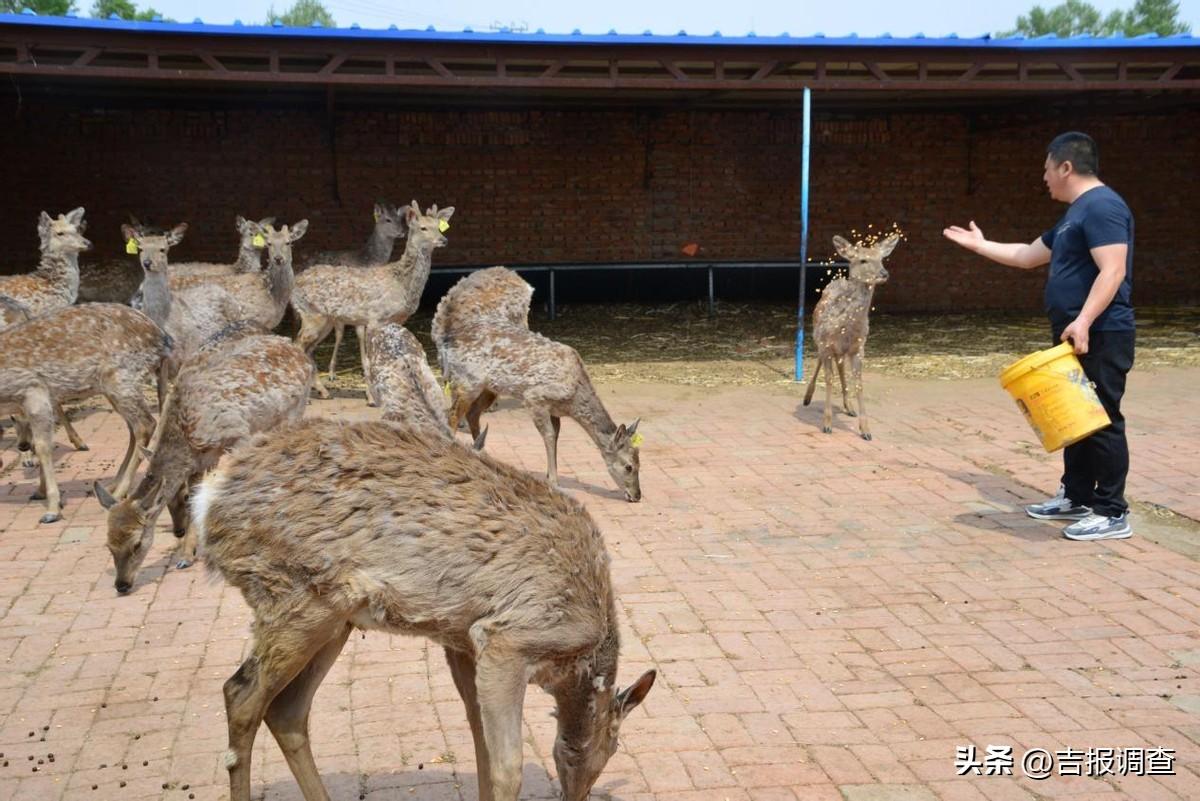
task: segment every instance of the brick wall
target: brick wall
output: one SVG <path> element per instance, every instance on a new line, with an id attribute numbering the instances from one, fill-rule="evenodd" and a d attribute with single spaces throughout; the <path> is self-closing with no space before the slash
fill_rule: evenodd
<path id="1" fill-rule="evenodd" d="M 84 204 L 98 257 L 120 257 L 119 225 L 130 211 L 160 224 L 188 220 L 191 233 L 173 255 L 179 259 L 232 259 L 234 214 L 311 220 L 305 248 L 349 247 L 366 235 L 375 198 L 457 206 L 449 246 L 436 254 L 436 265 L 680 259 L 680 246 L 696 241 L 712 259 L 795 259 L 799 248 L 799 114 L 789 112 L 588 110 L 572 111 L 432 111 L 338 110 L 333 137 L 323 108 L 255 108 L 236 104 L 138 109 L 116 103 L 24 98 L 18 111 L 10 94 L 0 104 L 7 123 L 0 144 L 6 191 L 0 194 L 0 255 L 5 273 L 27 269 L 36 257 L 35 218 L 41 208 L 56 212 Z M 819 118 L 814 130 L 810 256 L 830 257 L 832 235 L 899 223 L 908 235 L 888 264 L 894 278 L 877 296 L 881 310 L 1038 309 L 1044 277 L 990 265 L 950 246 L 939 235 L 945 224 L 975 219 L 992 239 L 1028 241 L 1051 225 L 1061 211 L 1040 185 L 1044 146 L 1055 133 L 1072 128 L 1086 130 L 1100 140 L 1104 178 L 1128 199 L 1137 219 L 1136 301 L 1142 305 L 1200 302 L 1200 243 L 1190 232 L 1200 206 L 1200 111 L 1191 109 L 1158 116 L 1114 116 L 1099 112 L 1040 114 L 897 113 L 871 117 Z M 675 275 L 604 279 L 636 296 L 664 296 L 688 281 Z M 794 298 L 795 281 L 758 279 L 753 286 L 760 297 Z M 723 289 L 745 293 L 748 283 L 741 278 L 725 279 Z"/>

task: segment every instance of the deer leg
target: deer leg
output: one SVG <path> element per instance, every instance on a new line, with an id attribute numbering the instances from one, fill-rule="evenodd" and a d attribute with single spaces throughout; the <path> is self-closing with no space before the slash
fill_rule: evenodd
<path id="1" fill-rule="evenodd" d="M 189 493 L 190 485 L 186 483 L 168 504 L 168 510 L 172 524 L 172 530 L 175 537 L 182 538 L 187 530 L 188 524 L 187 514 L 188 510 L 187 502 Z"/>
<path id="2" fill-rule="evenodd" d="M 846 415 L 852 417 L 857 415 L 850 405 L 846 377 L 846 371 L 850 368 L 851 358 L 848 354 L 837 361 L 837 366 L 843 398 L 843 410 Z"/>
<path id="3" fill-rule="evenodd" d="M 301 321 L 301 328 L 295 340 L 297 345 L 312 359 L 315 370 L 314 381 L 314 387 L 322 399 L 329 399 L 329 393 L 321 380 L 319 368 L 316 364 L 314 353 L 316 345 L 328 335 L 334 324 L 330 319 L 319 315 L 300 313 Z"/>
<path id="4" fill-rule="evenodd" d="M 28 469 L 36 467 L 38 463 L 32 445 L 32 434 L 28 421 L 22 416 L 13 416 L 14 431 L 17 441 L 17 449 L 21 456 L 21 466 Z"/>
<path id="5" fill-rule="evenodd" d="M 558 487 L 556 457 L 558 430 L 554 424 L 551 415 L 543 409 L 536 409 L 532 411 L 534 423 L 543 439 L 547 457 L 547 479 L 551 486 Z"/>
<path id="6" fill-rule="evenodd" d="M 22 408 L 25 420 L 29 428 L 32 441 L 32 448 L 40 467 L 40 491 L 34 495 L 34 499 L 45 499 L 46 512 L 40 519 L 40 523 L 52 523 L 61 519 L 62 501 L 54 473 L 53 457 L 54 404 L 45 388 L 38 387 L 28 391 L 23 401 Z"/>
<path id="7" fill-rule="evenodd" d="M 470 655 L 446 648 L 445 653 L 456 686 L 465 706 L 468 721 L 473 737 L 476 758 L 479 801 L 494 801 L 491 784 L 491 769 L 483 727 L 476 686 L 476 674 L 474 660 Z"/>
<path id="8" fill-rule="evenodd" d="M 823 365 L 825 369 L 825 402 L 823 413 L 822 431 L 825 433 L 832 433 L 832 399 L 833 377 L 833 360 L 837 357 L 827 356 L 823 361 Z"/>
<path id="9" fill-rule="evenodd" d="M 523 745 L 521 737 L 521 717 L 526 684 L 525 661 L 513 654 L 496 654 L 497 646 L 492 644 L 476 663 L 476 687 L 484 737 L 488 756 L 493 801 L 517 801 L 521 784 L 523 756 Z"/>
<path id="10" fill-rule="evenodd" d="M 489 390 L 484 390 L 475 400 L 468 409 L 466 413 L 466 418 L 469 426 L 472 439 L 475 440 L 479 437 L 480 429 L 480 416 L 487 411 L 496 400 L 497 395 Z"/>
<path id="11" fill-rule="evenodd" d="M 140 396 L 140 392 L 135 386 L 134 390 L 139 395 L 122 396 L 112 395 L 108 397 L 109 401 L 126 422 L 130 435 L 130 444 L 117 476 L 117 482 L 112 492 L 113 498 L 122 499 L 131 488 L 142 457 L 141 448 L 148 445 L 156 423 Z"/>
<path id="12" fill-rule="evenodd" d="M 859 420 L 860 436 L 865 440 L 872 441 L 872 435 L 870 432 L 864 403 L 862 373 L 862 354 L 858 353 L 853 356 L 853 376 L 856 386 L 859 415 Z"/>
<path id="13" fill-rule="evenodd" d="M 314 695 L 343 648 L 352 628 L 347 624 L 341 632 L 323 646 L 300 672 L 271 702 L 266 712 L 265 721 L 281 750 L 297 782 L 306 801 L 328 801 L 329 797 L 322 783 L 312 754 L 309 733 L 309 716 Z"/>
<path id="14" fill-rule="evenodd" d="M 60 403 L 56 402 L 55 407 L 56 414 L 61 421 L 68 437 L 73 447 L 78 451 L 87 451 L 89 448 L 76 431 L 72 425 L 67 413 Z"/>
<path id="15" fill-rule="evenodd" d="M 336 367 L 338 354 L 344 333 L 344 325 L 340 323 L 335 323 L 334 328 L 335 339 L 332 352 L 329 363 L 328 376 L 332 381 L 336 376 Z"/>
<path id="16" fill-rule="evenodd" d="M 821 358 L 819 355 L 816 360 L 816 367 L 810 379 L 804 396 L 803 405 L 806 406 L 810 405 L 817 384 L 817 380 L 821 369 Z"/>
<path id="17" fill-rule="evenodd" d="M 372 385 L 371 365 L 366 349 L 365 330 L 365 326 L 356 326 L 355 330 L 359 345 L 361 366 L 366 386 L 367 404 L 370 407 L 377 407 L 379 404 Z"/>
<path id="18" fill-rule="evenodd" d="M 333 633 L 328 619 L 313 619 L 314 614 L 323 615 L 317 610 L 302 609 L 277 628 L 262 627 L 258 629 L 253 653 L 224 684 L 229 744 L 225 762 L 230 778 L 230 801 L 251 801 L 251 754 L 257 731 L 273 701 L 298 676 L 333 637 L 344 634 L 345 626 Z M 325 801 L 323 794 L 312 797 Z"/>

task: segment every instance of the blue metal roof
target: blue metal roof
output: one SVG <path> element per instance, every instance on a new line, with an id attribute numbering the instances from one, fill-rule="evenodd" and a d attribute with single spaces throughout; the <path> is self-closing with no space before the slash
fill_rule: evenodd
<path id="1" fill-rule="evenodd" d="M 139 22 L 116 19 L 40 16 L 27 11 L 21 14 L 0 14 L 0 24 L 44 28 L 241 37 L 280 37 L 353 41 L 442 42 L 496 44 L 612 45 L 739 46 L 972 48 L 1033 50 L 1050 49 L 1162 48 L 1200 47 L 1200 38 L 1186 33 L 1162 38 L 1154 33 L 1136 37 L 1095 37 L 1088 35 L 1060 38 L 1055 36 L 998 38 L 990 34 L 968 37 L 956 35 L 928 36 L 920 33 L 908 36 L 877 35 L 868 37 L 855 34 L 828 36 L 821 33 L 796 37 L 788 34 L 760 35 L 753 32 L 737 36 L 724 36 L 719 31 L 704 35 L 695 35 L 682 31 L 672 35 L 618 33 L 614 30 L 604 34 L 584 34 L 577 30 L 567 34 L 537 32 L 492 31 L 417 29 L 368 29 L 355 25 L 348 28 L 328 28 L 317 26 L 302 28 L 279 25 L 207 24 L 198 19 L 190 23 L 166 22 Z"/>

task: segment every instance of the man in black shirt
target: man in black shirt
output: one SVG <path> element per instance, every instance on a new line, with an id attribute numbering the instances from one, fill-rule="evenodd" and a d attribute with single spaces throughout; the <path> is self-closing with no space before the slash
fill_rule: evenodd
<path id="1" fill-rule="evenodd" d="M 1064 472 L 1057 496 L 1025 508 L 1030 517 L 1077 521 L 1063 529 L 1066 537 L 1076 540 L 1122 539 L 1132 535 L 1124 493 L 1129 457 L 1120 403 L 1134 358 L 1134 315 L 1131 303 L 1134 226 L 1132 214 L 1122 198 L 1098 178 L 1099 159 L 1095 142 L 1085 134 L 1070 131 L 1055 138 L 1048 147 L 1043 178 L 1053 199 L 1069 204 L 1064 216 L 1048 231 L 1029 244 L 989 242 L 972 220 L 967 229 L 952 225 L 944 230 L 944 236 L 957 244 L 1001 264 L 1026 269 L 1051 264 L 1045 290 L 1045 302 L 1054 342 L 1070 341 L 1113 424 L 1064 449 Z"/>

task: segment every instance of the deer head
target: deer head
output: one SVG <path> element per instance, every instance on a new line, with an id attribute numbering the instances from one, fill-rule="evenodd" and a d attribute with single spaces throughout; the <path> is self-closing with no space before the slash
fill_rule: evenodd
<path id="1" fill-rule="evenodd" d="M 405 237 L 407 231 L 406 213 L 403 209 L 384 203 L 376 203 L 374 209 L 375 231 L 376 235 L 392 240 Z"/>
<path id="2" fill-rule="evenodd" d="M 411 246 L 416 246 L 421 253 L 429 253 L 432 249 L 443 247 L 448 243 L 443 231 L 449 227 L 448 222 L 454 213 L 454 207 L 449 207 L 439 210 L 434 206 L 429 209 L 429 213 L 423 214 L 415 198 L 406 209 L 404 217 Z"/>
<path id="3" fill-rule="evenodd" d="M 188 223 L 181 223 L 166 233 L 147 233 L 144 228 L 138 228 L 127 224 L 121 226 L 122 233 L 127 245 L 132 242 L 139 255 L 139 261 L 145 272 L 166 272 L 168 263 L 168 253 L 171 248 L 181 242 L 188 228 Z"/>
<path id="4" fill-rule="evenodd" d="M 873 287 L 886 282 L 890 276 L 882 264 L 883 259 L 890 255 L 900 240 L 899 234 L 892 234 L 876 244 L 870 245 L 862 243 L 852 244 L 840 236 L 833 236 L 833 242 L 837 253 L 849 262 L 849 276 L 850 280 Z"/>
<path id="5" fill-rule="evenodd" d="M 255 243 L 256 236 L 260 235 L 263 228 L 274 224 L 276 217 L 266 217 L 256 222 L 249 220 L 238 214 L 235 219 L 235 226 L 240 235 L 240 250 L 256 250 L 264 246 Z"/>
<path id="6" fill-rule="evenodd" d="M 556 694 L 557 706 L 558 732 L 553 748 L 557 772 L 562 788 L 562 801 L 586 801 L 592 787 L 617 748 L 620 726 L 629 713 L 642 702 L 654 683 L 657 671 L 649 670 L 632 685 L 622 690 L 616 690 L 614 677 L 582 675 L 570 691 Z"/>
<path id="7" fill-rule="evenodd" d="M 307 219 L 302 219 L 291 227 L 285 224 L 277 230 L 270 224 L 263 226 L 257 226 L 265 242 L 268 255 L 269 264 L 274 267 L 281 267 L 292 262 L 292 244 L 302 238 L 306 232 L 308 224 Z"/>
<path id="8" fill-rule="evenodd" d="M 640 418 L 627 427 L 622 423 L 611 436 L 607 444 L 600 449 L 611 478 L 624 492 L 627 500 L 631 502 L 639 502 L 642 496 L 639 477 L 640 468 L 638 446 L 634 444 Z"/>
<path id="9" fill-rule="evenodd" d="M 91 242 L 82 235 L 87 223 L 82 219 L 85 212 L 84 207 L 79 207 L 65 214 L 61 214 L 56 218 L 51 218 L 44 210 L 40 213 L 38 227 L 39 236 L 43 250 L 64 254 L 76 254 L 91 248 Z"/>
<path id="10" fill-rule="evenodd" d="M 113 559 L 115 570 L 115 588 L 120 595 L 128 593 L 153 542 L 155 522 L 166 501 L 162 498 L 164 483 L 162 479 L 148 475 L 133 496 L 118 501 L 97 481 L 93 486 L 97 499 L 108 512 L 107 547 Z"/>

